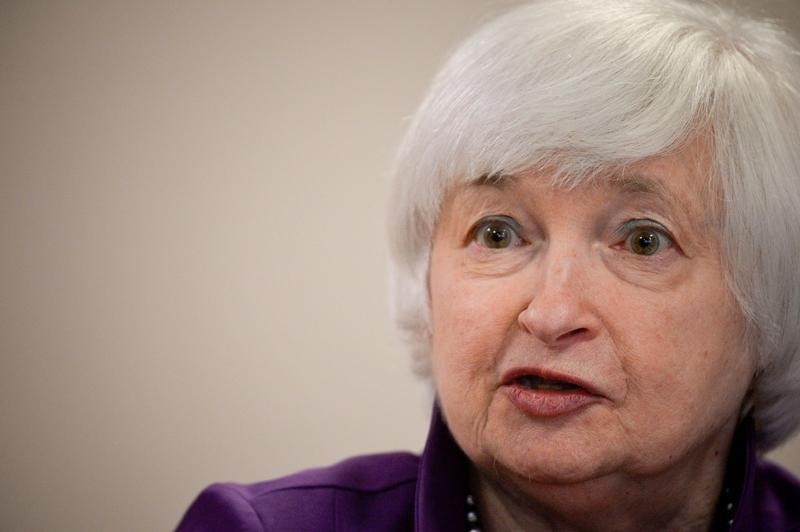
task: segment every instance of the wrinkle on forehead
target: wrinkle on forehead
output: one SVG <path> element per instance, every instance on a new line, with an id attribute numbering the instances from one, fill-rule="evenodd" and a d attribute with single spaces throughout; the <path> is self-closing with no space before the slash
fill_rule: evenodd
<path id="1" fill-rule="evenodd" d="M 489 187 L 499 190 L 506 190 L 523 179 L 539 179 L 553 187 L 567 191 L 608 186 L 630 196 L 650 197 L 666 202 L 679 211 L 685 211 L 688 203 L 698 206 L 693 213 L 701 223 L 698 229 L 707 234 L 719 235 L 722 223 L 723 204 L 720 179 L 716 171 L 713 156 L 714 139 L 711 132 L 702 132 L 694 135 L 694 140 L 666 153 L 626 164 L 601 166 L 580 176 L 568 176 L 569 160 L 560 166 L 557 161 L 546 167 L 533 168 L 513 173 L 500 172 L 488 174 L 454 183 L 446 191 L 445 198 L 459 191 Z M 666 185 L 676 177 L 689 185 L 682 190 Z M 684 174 L 679 178 L 676 173 Z"/>
<path id="2" fill-rule="evenodd" d="M 445 192 L 452 192 L 465 185 L 505 187 L 509 181 L 536 176 L 557 189 L 572 190 L 619 179 L 623 180 L 631 174 L 647 175 L 651 173 L 648 169 L 655 168 L 666 163 L 679 167 L 693 180 L 700 181 L 697 189 L 701 194 L 709 226 L 719 228 L 723 206 L 720 178 L 715 159 L 715 135 L 713 129 L 699 122 L 696 129 L 688 131 L 682 140 L 663 152 L 634 160 L 622 158 L 614 160 L 569 149 L 555 150 L 550 155 L 531 156 L 531 166 L 527 168 L 487 170 L 483 175 L 463 176 L 450 182 L 450 186 L 445 186 Z M 668 180 L 670 172 L 655 172 L 661 179 Z"/>

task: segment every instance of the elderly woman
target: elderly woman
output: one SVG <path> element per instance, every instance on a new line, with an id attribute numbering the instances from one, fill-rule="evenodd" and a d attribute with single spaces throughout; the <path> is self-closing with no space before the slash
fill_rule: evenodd
<path id="1" fill-rule="evenodd" d="M 180 530 L 757 530 L 800 530 L 800 483 L 758 455 L 789 438 L 800 420 L 800 53 L 780 27 L 719 7 L 676 0 L 544 0 L 516 9 L 471 37 L 442 69 L 414 120 L 400 152 L 392 217 L 397 314 L 401 326 L 409 335 L 421 370 L 430 374 L 437 394 L 429 437 L 422 455 L 398 454 L 358 457 L 333 466 L 254 485 L 218 484 L 201 493 L 179 526 Z"/>

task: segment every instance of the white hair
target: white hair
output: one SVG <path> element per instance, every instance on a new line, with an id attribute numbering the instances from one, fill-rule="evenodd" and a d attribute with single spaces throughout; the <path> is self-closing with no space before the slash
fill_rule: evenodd
<path id="1" fill-rule="evenodd" d="M 747 322 L 747 332 L 760 361 L 747 406 L 755 421 L 759 446 L 766 451 L 785 441 L 800 425 L 800 54 L 796 45 L 780 26 L 714 3 L 683 0 L 542 0 L 517 8 L 491 23 L 467 40 L 442 68 L 413 119 L 398 155 L 390 227 L 393 258 L 393 304 L 396 321 L 409 340 L 420 373 L 429 374 L 431 323 L 427 279 L 433 234 L 444 192 L 452 183 L 534 169 L 556 168 L 552 183 L 572 187 L 612 168 L 620 168 L 685 146 L 703 134 L 711 137 L 713 166 L 708 185 L 717 198 L 715 210 L 729 285 Z"/>

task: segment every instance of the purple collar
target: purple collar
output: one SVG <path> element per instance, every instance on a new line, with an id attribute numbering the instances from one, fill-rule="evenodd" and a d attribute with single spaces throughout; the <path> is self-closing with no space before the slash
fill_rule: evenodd
<path id="1" fill-rule="evenodd" d="M 755 427 L 752 419 L 748 417 L 740 423 L 735 434 L 731 449 L 726 472 L 725 483 L 734 494 L 733 503 L 737 506 L 733 519 L 733 524 L 730 528 L 731 532 L 744 532 L 752 529 L 756 520 L 756 510 L 755 506 L 756 496 L 756 479 L 758 467 L 758 459 L 755 442 Z M 728 526 L 729 522 L 723 522 L 720 526 Z M 717 508 L 717 515 L 724 510 Z"/>
<path id="2" fill-rule="evenodd" d="M 468 460 L 453 438 L 442 417 L 438 404 L 435 402 L 427 441 L 420 459 L 415 499 L 415 532 L 440 531 L 456 531 L 463 532 L 465 525 L 466 499 L 468 491 Z"/>

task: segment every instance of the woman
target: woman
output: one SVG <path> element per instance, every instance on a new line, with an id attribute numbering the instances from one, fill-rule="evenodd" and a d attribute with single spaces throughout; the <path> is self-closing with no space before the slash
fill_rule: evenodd
<path id="1" fill-rule="evenodd" d="M 414 120 L 399 155 L 392 227 L 398 321 L 408 334 L 421 370 L 431 375 L 437 397 L 429 438 L 422 456 L 395 454 L 353 458 L 337 465 L 255 485 L 214 485 L 200 495 L 179 525 L 179 530 L 800 530 L 800 482 L 757 456 L 792 436 L 800 421 L 800 275 L 795 263 L 800 253 L 800 68 L 797 49 L 779 27 L 719 7 L 676 0 L 544 0 L 519 8 L 485 27 L 462 46 L 440 72 Z"/>

